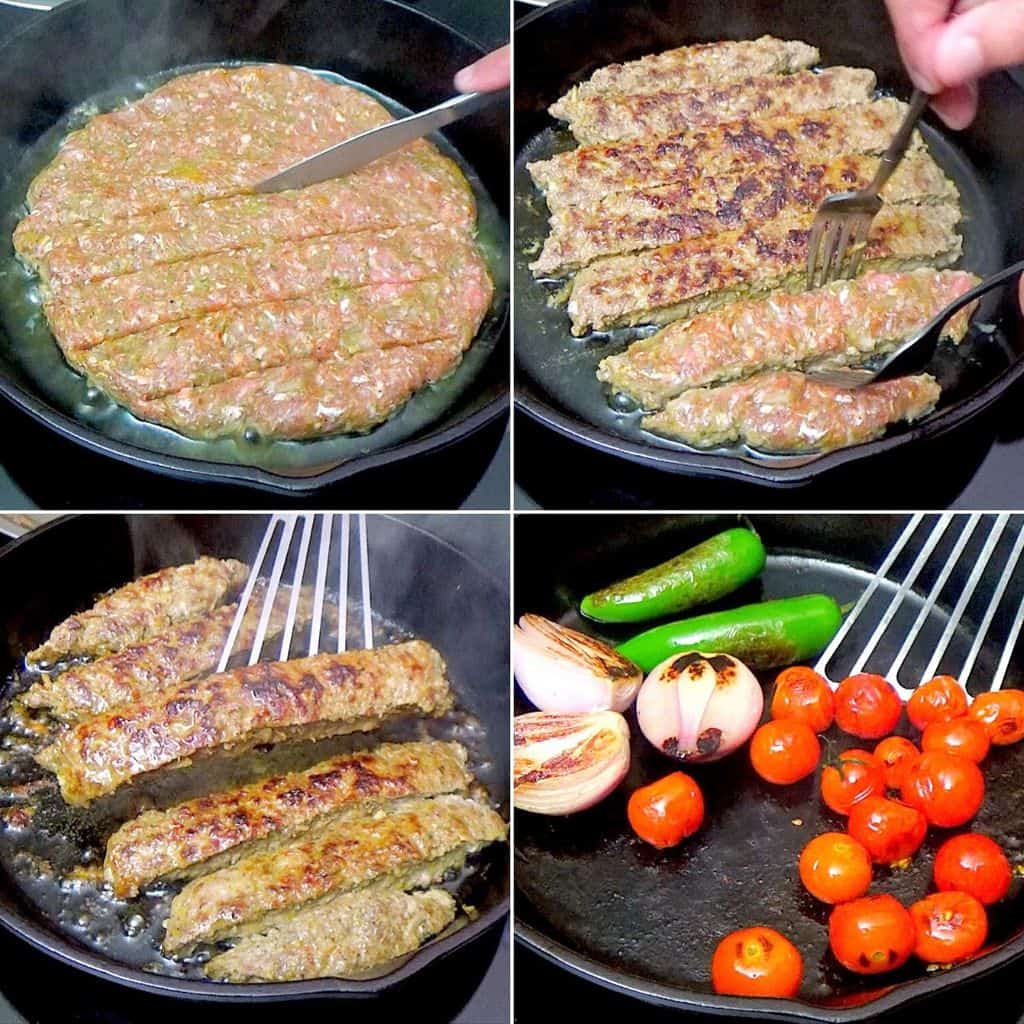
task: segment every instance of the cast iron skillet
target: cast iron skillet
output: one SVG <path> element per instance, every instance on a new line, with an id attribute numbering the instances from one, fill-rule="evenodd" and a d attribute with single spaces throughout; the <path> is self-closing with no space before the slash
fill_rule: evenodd
<path id="1" fill-rule="evenodd" d="M 470 717 L 457 719 L 452 734 L 467 742 L 477 776 L 508 815 L 508 585 L 455 547 L 414 523 L 384 516 L 368 516 L 369 558 L 371 567 L 377 636 L 392 622 L 405 634 L 419 635 L 434 643 L 446 658 L 457 703 Z M 0 835 L 0 924 L 47 954 L 96 976 L 141 990 L 202 1000 L 287 1000 L 317 996 L 370 996 L 392 987 L 478 937 L 505 918 L 508 904 L 507 848 L 499 843 L 485 852 L 465 894 L 480 911 L 478 918 L 420 950 L 390 973 L 364 980 L 325 979 L 312 981 L 242 985 L 211 983 L 188 965 L 175 976 L 141 969 L 156 960 L 158 972 L 176 968 L 155 954 L 148 923 L 138 941 L 121 931 L 132 910 L 103 900 L 91 913 L 85 905 L 91 897 L 61 891 L 57 881 L 36 882 L 12 865 L 11 840 Z M 74 610 L 88 605 L 97 593 L 164 564 L 190 560 L 202 553 L 252 558 L 266 522 L 263 516 L 132 516 L 94 515 L 58 520 L 8 545 L 0 554 L 0 620 L 6 625 L 0 649 L 0 670 L 6 677 L 51 625 Z M 447 734 L 443 722 L 426 726 L 435 735 Z M 2 788 L 11 783 L 9 767 Z M 307 760 L 319 756 L 307 748 Z"/>
<path id="2" fill-rule="evenodd" d="M 990 910 L 990 941 L 982 956 L 951 971 L 928 973 L 915 961 L 889 976 L 855 977 L 837 966 L 827 949 L 827 908 L 804 892 L 794 869 L 801 849 L 814 834 L 844 828 L 842 819 L 821 808 L 817 773 L 795 786 L 778 789 L 760 781 L 750 768 L 745 749 L 713 765 L 688 767 L 705 792 L 707 815 L 704 829 L 674 851 L 658 852 L 634 838 L 626 822 L 626 798 L 636 787 L 670 772 L 674 765 L 644 741 L 629 711 L 634 753 L 630 774 L 619 789 L 594 809 L 562 819 L 519 813 L 515 817 L 516 936 L 544 957 L 592 981 L 650 1002 L 742 1017 L 846 1022 L 873 1019 L 886 1010 L 986 973 L 1024 955 L 1024 893 L 1018 879 L 1008 899 Z M 516 522 L 515 615 L 532 611 L 578 625 L 577 600 L 591 589 L 655 563 L 736 522 L 736 516 L 523 516 Z M 855 598 L 903 524 L 901 515 L 751 516 L 770 553 L 763 577 L 720 603 L 724 608 L 764 598 L 819 591 L 833 594 L 842 604 Z M 747 1000 L 713 994 L 708 969 L 713 948 L 732 929 L 759 923 L 777 928 L 793 940 L 805 958 L 805 983 L 794 1000 Z M 1024 780 L 1024 750 L 1011 746 L 995 751 L 985 763 L 986 801 L 972 826 L 998 840 L 1016 862 L 1024 845 L 1024 812 L 1019 799 Z M 908 904 L 928 890 L 934 852 L 945 836 L 934 829 L 907 871 L 875 870 L 871 892 L 890 892 Z M 981 684 L 1002 650 L 986 649 L 974 679 Z M 905 618 L 908 627 L 934 578 L 924 577 Z M 832 730 L 828 735 L 836 750 L 865 744 Z M 994 569 L 979 588 L 979 599 L 987 600 L 1000 570 Z M 1019 660 L 1011 666 L 1007 685 L 1020 686 L 1024 674 Z M 956 640 L 961 658 L 972 638 L 966 630 Z M 1024 591 L 1024 579 L 1012 584 L 1011 605 Z M 925 628 L 935 629 L 948 615 L 948 605 Z M 953 576 L 948 593 L 959 593 L 964 581 Z M 603 633 L 610 640 L 630 633 Z M 881 652 L 891 660 L 895 646 Z"/>
<path id="3" fill-rule="evenodd" d="M 43 17 L 36 17 L 0 49 L 0 181 L 2 185 L 0 259 L 6 280 L 0 300 L 0 392 L 21 409 L 71 440 L 135 466 L 189 480 L 242 483 L 281 493 L 307 493 L 360 472 L 458 442 L 502 414 L 507 395 L 507 114 L 502 106 L 478 113 L 445 133 L 451 149 L 473 181 L 481 213 L 481 238 L 496 285 L 495 302 L 472 348 L 453 377 L 419 393 L 391 419 L 367 435 L 254 445 L 244 441 L 199 442 L 137 419 L 85 387 L 80 376 L 70 373 L 44 329 L 44 343 L 23 338 L 25 282 L 17 279 L 8 236 L 20 215 L 25 186 L 59 141 L 67 114 L 86 101 L 98 98 L 104 107 L 152 88 L 154 76 L 197 65 L 238 61 L 270 61 L 297 65 L 337 75 L 367 87 L 399 113 L 432 105 L 450 95 L 453 72 L 480 56 L 483 48 L 444 24 L 392 0 L 73 0 Z"/>
<path id="4" fill-rule="evenodd" d="M 606 389 L 593 377 L 599 360 L 651 329 L 622 329 L 573 340 L 564 307 L 548 305 L 551 288 L 534 280 L 527 266 L 546 232 L 547 207 L 525 169 L 526 163 L 572 145 L 571 136 L 545 112 L 549 103 L 604 64 L 692 42 L 756 37 L 765 34 L 805 40 L 821 48 L 823 63 L 873 67 L 882 89 L 906 98 L 910 90 L 881 0 L 844 0 L 840 5 L 798 0 L 781 5 L 764 0 L 743 0 L 725 5 L 691 3 L 686 0 L 628 0 L 615 4 L 592 0 L 564 0 L 522 19 L 516 26 L 515 205 L 514 249 L 516 301 L 517 404 L 527 415 L 579 443 L 660 470 L 697 476 L 726 477 L 770 485 L 793 485 L 842 464 L 945 433 L 974 417 L 1024 374 L 1024 324 L 1009 292 L 980 310 L 978 320 L 998 325 L 994 333 L 976 332 L 958 353 L 950 346 L 939 354 L 932 368 L 944 390 L 938 411 L 912 427 L 892 430 L 880 440 L 820 456 L 767 456 L 739 446 L 703 452 L 640 430 L 638 412 L 615 412 Z M 933 153 L 961 189 L 965 251 L 960 265 L 984 275 L 1024 255 L 1018 224 L 1024 205 L 1018 184 L 1024 149 L 1018 126 L 1024 107 L 1024 93 L 1007 75 L 998 74 L 982 82 L 979 117 L 967 132 L 947 134 L 929 114 L 924 129 Z"/>

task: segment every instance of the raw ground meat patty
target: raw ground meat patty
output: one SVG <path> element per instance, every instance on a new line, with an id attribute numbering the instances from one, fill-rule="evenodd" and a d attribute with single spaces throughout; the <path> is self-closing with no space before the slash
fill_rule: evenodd
<path id="1" fill-rule="evenodd" d="M 281 64 L 207 69 L 176 78 L 133 103 L 94 118 L 66 138 L 57 155 L 28 188 L 29 213 L 14 232 L 20 257 L 41 275 L 47 321 L 70 364 L 135 414 L 195 437 L 211 438 L 255 431 L 268 438 L 297 439 L 344 431 L 365 431 L 382 422 L 422 387 L 451 373 L 471 343 L 490 305 L 493 286 L 475 239 L 476 211 L 472 190 L 457 166 L 422 139 L 344 178 L 274 195 L 254 195 L 251 187 L 268 175 L 343 139 L 391 120 L 384 107 L 363 92 Z"/>

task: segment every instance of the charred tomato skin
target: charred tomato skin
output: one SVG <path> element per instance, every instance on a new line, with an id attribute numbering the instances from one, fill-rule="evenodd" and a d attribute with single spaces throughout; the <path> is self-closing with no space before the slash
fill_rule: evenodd
<path id="1" fill-rule="evenodd" d="M 703 823 L 705 810 L 703 795 L 696 781 L 683 772 L 677 771 L 633 792 L 627 804 L 627 814 L 630 825 L 638 837 L 658 849 L 665 849 L 676 845 L 695 833 Z"/>
<path id="2" fill-rule="evenodd" d="M 821 776 L 821 795 L 824 802 L 835 812 L 846 816 L 856 804 L 872 795 L 884 795 L 886 790 L 884 767 L 872 752 L 858 748 L 852 748 L 840 753 L 835 763 L 826 765 Z"/>
<path id="3" fill-rule="evenodd" d="M 891 736 L 879 741 L 874 750 L 874 754 L 882 764 L 887 789 L 899 791 L 908 768 L 920 757 L 922 751 L 910 740 L 901 736 Z"/>
<path id="4" fill-rule="evenodd" d="M 919 730 L 924 730 L 930 723 L 949 721 L 964 715 L 968 709 L 968 698 L 963 688 L 952 676 L 937 676 L 920 685 L 907 701 L 907 714 L 912 724 Z"/>
<path id="5" fill-rule="evenodd" d="M 891 865 L 912 857 L 920 847 L 927 833 L 928 823 L 924 813 L 917 808 L 886 797 L 872 796 L 860 802 L 852 808 L 848 821 L 848 833 L 867 849 L 874 863 Z"/>
<path id="6" fill-rule="evenodd" d="M 843 680 L 835 694 L 835 720 L 840 729 L 849 734 L 864 739 L 879 739 L 891 733 L 898 723 L 904 705 L 892 685 L 883 677 L 868 673 L 860 673 Z"/>
<path id="7" fill-rule="evenodd" d="M 786 998 L 796 995 L 801 985 L 803 974 L 803 959 L 797 948 L 778 931 L 764 926 L 754 926 L 735 931 L 726 936 L 715 949 L 711 964 L 712 983 L 716 994 Z"/>
<path id="8" fill-rule="evenodd" d="M 810 775 L 814 770 L 820 758 L 820 743 L 815 733 L 805 722 L 793 719 L 767 721 L 755 731 L 750 744 L 750 760 L 757 774 L 766 781 L 779 785 L 792 784 Z"/>
<path id="9" fill-rule="evenodd" d="M 984 693 L 975 698 L 967 713 L 969 717 L 980 722 L 985 727 L 992 745 L 1001 746 L 1014 744 L 1024 738 L 1024 692 L 1014 689 L 1009 689 L 990 693 Z"/>
<path id="10" fill-rule="evenodd" d="M 956 891 L 944 891 L 929 895 L 910 906 L 910 912 L 916 935 L 914 951 L 917 957 L 927 963 L 950 964 L 969 958 L 981 949 L 987 937 L 988 925 L 987 914 L 981 902 L 968 893 Z"/>
<path id="11" fill-rule="evenodd" d="M 974 817 L 983 803 L 985 792 L 984 779 L 978 765 L 964 757 L 939 751 L 924 752 L 921 757 L 906 773 L 900 792 L 904 802 L 921 810 L 930 824 L 944 828 L 960 827 Z"/>
<path id="12" fill-rule="evenodd" d="M 872 877 L 872 864 L 867 850 L 856 840 L 844 833 L 828 832 L 814 838 L 803 849 L 798 864 L 801 881 L 809 893 L 820 901 L 831 904 L 838 904 L 862 897 L 869 887 Z"/>
<path id="13" fill-rule="evenodd" d="M 933 722 L 926 727 L 920 740 L 923 752 L 938 751 L 965 757 L 977 764 L 984 760 L 990 749 L 990 740 L 985 726 L 978 720 L 964 716 L 945 722 Z"/>
<path id="14" fill-rule="evenodd" d="M 1010 887 L 1012 879 L 1012 871 L 1009 861 L 1001 847 L 992 839 L 978 833 L 969 832 L 950 838 L 938 850 L 933 867 L 935 885 L 940 892 L 953 891 L 966 892 L 987 906 L 995 903 L 1004 898 Z"/>
<path id="15" fill-rule="evenodd" d="M 806 666 L 794 666 L 783 671 L 777 677 L 771 704 L 771 714 L 774 719 L 797 719 L 805 722 L 815 733 L 825 732 L 833 722 L 835 709 L 833 692 L 823 676 Z"/>
<path id="16" fill-rule="evenodd" d="M 829 943 L 833 954 L 843 967 L 858 974 L 877 974 L 900 968 L 908 959 L 915 949 L 916 934 L 913 921 L 908 911 L 892 895 L 882 894 L 862 898 L 838 905 L 832 912 L 829 919 Z"/>

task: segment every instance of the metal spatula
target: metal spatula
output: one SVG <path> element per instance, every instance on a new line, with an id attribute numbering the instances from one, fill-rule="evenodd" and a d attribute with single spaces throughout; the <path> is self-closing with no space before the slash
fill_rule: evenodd
<path id="1" fill-rule="evenodd" d="M 364 514 L 275 514 L 271 515 L 247 581 L 239 598 L 237 611 L 217 668 L 218 673 L 224 671 L 234 652 L 239 633 L 252 605 L 261 601 L 259 620 L 249 652 L 248 665 L 260 661 L 273 611 L 279 600 L 283 578 L 288 570 L 288 608 L 275 660 L 318 654 L 325 617 L 337 621 L 337 649 L 340 653 L 346 649 L 350 551 L 354 532 L 358 549 L 360 600 L 363 648 L 373 648 L 373 632 L 366 518 Z M 296 625 L 300 594 L 307 585 L 314 591 L 308 643 L 296 650 Z M 328 573 L 335 545 L 339 548 L 337 580 L 328 580 Z M 336 608 L 331 602 L 329 586 L 336 581 Z M 315 547 L 315 561 L 310 557 Z"/>
<path id="2" fill-rule="evenodd" d="M 999 647 L 1002 653 L 992 673 L 977 690 L 997 691 L 1004 683 L 1024 621 L 1024 593 L 1011 594 L 1014 578 L 1024 552 L 1024 515 L 946 513 L 939 515 L 914 514 L 893 545 L 814 669 L 831 681 L 829 671 L 840 657 L 849 659 L 851 632 L 864 626 L 873 627 L 851 664 L 842 668 L 842 676 L 868 671 L 884 676 L 906 700 L 916 686 L 941 672 L 953 676 L 966 691 L 986 643 Z M 924 629 L 935 612 L 953 606 L 932 649 L 921 649 L 928 642 Z M 900 577 L 889 576 L 903 552 L 918 552 Z M 915 584 L 928 579 L 926 595 L 915 615 Z M 990 567 L 999 574 L 988 597 L 982 582 Z M 958 567 L 965 581 L 959 589 L 950 581 Z"/>

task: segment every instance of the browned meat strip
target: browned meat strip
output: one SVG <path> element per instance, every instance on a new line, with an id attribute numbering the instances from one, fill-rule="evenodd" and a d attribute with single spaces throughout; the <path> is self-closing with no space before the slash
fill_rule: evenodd
<path id="1" fill-rule="evenodd" d="M 714 447 L 739 441 L 762 451 L 786 453 L 825 451 L 861 443 L 879 437 L 889 425 L 904 420 L 910 423 L 932 411 L 941 393 L 936 381 L 928 375 L 900 378 L 847 391 L 814 381 L 800 373 L 780 371 L 761 374 L 742 381 L 684 392 L 659 412 L 644 418 L 644 429 L 698 447 Z"/>
<path id="2" fill-rule="evenodd" d="M 344 813 L 364 813 L 374 805 L 411 796 L 426 796 L 467 790 L 473 779 L 465 767 L 466 751 L 456 743 L 423 742 L 380 746 L 372 750 L 338 756 L 301 771 L 266 779 L 250 785 L 193 799 L 164 811 L 150 810 L 121 826 L 108 840 L 103 875 L 118 897 L 134 896 L 143 886 L 155 880 L 189 878 L 226 867 L 255 852 L 278 849 L 326 818 Z"/>
<path id="3" fill-rule="evenodd" d="M 687 389 L 737 379 L 765 369 L 796 369 L 812 363 L 855 364 L 890 348 L 924 324 L 979 280 L 965 272 L 922 269 L 905 273 L 869 273 L 852 281 L 842 280 L 815 291 L 796 294 L 776 293 L 762 299 L 736 302 L 685 321 L 674 322 L 651 337 L 632 344 L 625 352 L 602 360 L 597 379 L 633 397 L 645 408 L 656 409 Z M 967 330 L 969 311 L 963 311 L 947 326 L 947 336 L 958 341 Z"/>
<path id="4" fill-rule="evenodd" d="M 165 568 L 127 584 L 98 601 L 91 609 L 69 617 L 53 629 L 47 641 L 29 653 L 25 660 L 35 663 L 52 663 L 69 657 L 94 656 L 112 653 L 156 635 L 207 612 L 238 595 L 248 576 L 249 567 L 235 560 L 203 556 L 192 563 Z"/>
<path id="5" fill-rule="evenodd" d="M 320 737 L 375 728 L 384 720 L 412 713 L 439 715 L 450 709 L 451 699 L 442 658 L 432 647 L 420 640 L 364 651 L 321 655 L 274 663 L 262 663 L 197 680 L 72 726 L 35 756 L 41 766 L 56 773 L 63 797 L 69 804 L 84 805 L 151 771 L 187 766 L 195 757 L 241 752 L 264 743 Z"/>

